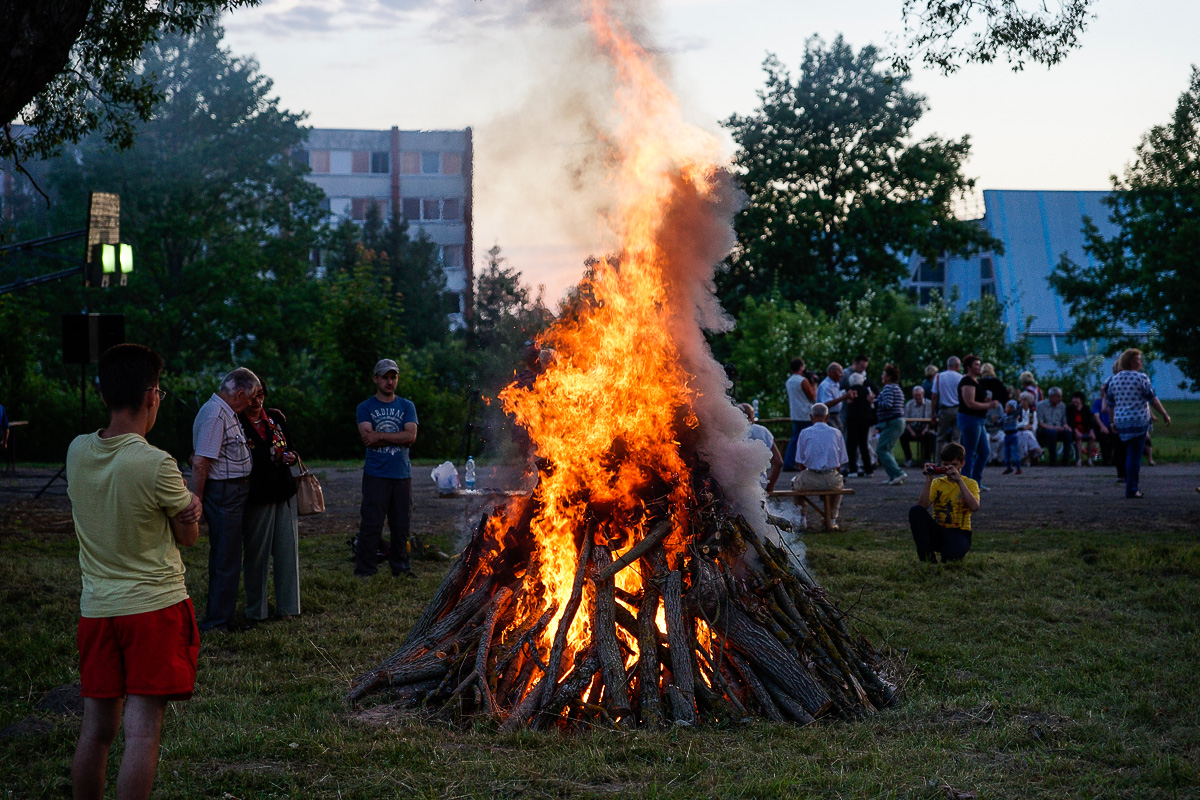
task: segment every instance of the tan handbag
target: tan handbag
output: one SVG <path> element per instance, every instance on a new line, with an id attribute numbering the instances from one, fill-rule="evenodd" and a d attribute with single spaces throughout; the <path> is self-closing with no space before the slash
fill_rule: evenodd
<path id="1" fill-rule="evenodd" d="M 307 467 L 298 456 L 297 463 L 291 467 L 296 478 L 297 492 L 297 516 L 306 516 L 325 512 L 325 505 L 322 488 L 317 478 Z"/>

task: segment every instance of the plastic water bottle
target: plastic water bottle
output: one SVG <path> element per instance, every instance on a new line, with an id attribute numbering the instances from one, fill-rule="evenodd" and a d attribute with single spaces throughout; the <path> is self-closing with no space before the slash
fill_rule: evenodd
<path id="1" fill-rule="evenodd" d="M 752 407 L 754 416 L 757 421 L 759 414 L 759 401 L 756 397 L 752 403 Z"/>
<path id="2" fill-rule="evenodd" d="M 474 490 L 476 483 L 476 469 L 473 457 L 469 457 L 465 467 L 465 485 L 468 490 Z"/>

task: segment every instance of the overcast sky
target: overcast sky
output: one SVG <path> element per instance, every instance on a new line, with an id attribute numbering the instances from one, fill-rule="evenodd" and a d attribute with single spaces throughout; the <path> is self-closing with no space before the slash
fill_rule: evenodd
<path id="1" fill-rule="evenodd" d="M 236 54 L 255 56 L 287 109 L 309 111 L 308 122 L 317 127 L 430 129 L 475 128 L 477 149 L 475 228 L 476 257 L 497 241 L 531 283 L 546 283 L 552 300 L 581 273 L 581 256 L 596 249 L 586 232 L 538 217 L 550 214 L 557 184 L 552 173 L 538 175 L 539 198 L 522 205 L 511 189 L 522 182 L 513 170 L 529 162 L 512 156 L 511 142 L 502 142 L 516 117 L 527 118 L 539 92 L 559 78 L 570 83 L 579 43 L 573 0 L 264 0 L 259 8 L 239 10 L 226 17 L 227 42 Z M 1195 0 L 1100 0 L 1080 50 L 1050 71 L 1038 66 L 1016 74 L 1002 64 L 969 67 L 950 77 L 918 70 L 909 86 L 927 97 L 929 108 L 916 133 L 972 138 L 972 156 L 966 167 L 981 189 L 1107 189 L 1111 173 L 1122 171 L 1144 131 L 1168 120 L 1200 54 L 1200 3 Z M 628 5 L 646 7 L 645 27 L 672 67 L 672 83 L 693 122 L 719 133 L 718 120 L 754 110 L 763 80 L 761 62 L 769 51 L 795 70 L 809 35 L 844 36 L 855 48 L 870 43 L 886 48 L 900 29 L 901 0 L 665 0 L 655 3 L 622 0 Z"/>

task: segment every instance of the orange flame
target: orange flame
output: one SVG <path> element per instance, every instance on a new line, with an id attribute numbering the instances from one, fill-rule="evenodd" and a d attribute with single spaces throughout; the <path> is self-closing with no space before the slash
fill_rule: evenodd
<path id="1" fill-rule="evenodd" d="M 612 138 L 616 157 L 611 176 L 616 199 L 610 225 L 618 243 L 618 256 L 597 263 L 586 285 L 592 299 L 570 318 L 561 320 L 544 338 L 556 348 L 556 358 L 531 388 L 509 387 L 500 394 L 505 408 L 527 431 L 540 457 L 548 463 L 535 494 L 541 510 L 530 526 L 535 541 L 530 570 L 544 591 L 541 598 L 566 606 L 576 571 L 580 539 L 598 509 L 606 510 L 603 520 L 592 520 L 596 539 L 629 547 L 646 533 L 643 490 L 661 480 L 677 541 L 686 523 L 685 509 L 691 492 L 689 472 L 675 434 L 680 421 L 694 428 L 692 377 L 681 367 L 678 348 L 664 321 L 668 304 L 663 255 L 657 242 L 665 210 L 680 179 L 703 194 L 715 169 L 719 149 L 715 138 L 685 123 L 676 100 L 655 72 L 653 58 L 612 14 L 607 0 L 586 0 L 586 16 L 599 50 L 612 64 L 616 79 L 616 123 Z M 578 650 L 590 635 L 586 600 L 569 633 L 570 650 Z M 617 587 L 633 594 L 641 590 L 641 576 L 634 567 L 617 573 Z M 545 629 L 548 642 L 558 620 Z M 636 651 L 636 640 L 622 637 Z"/>

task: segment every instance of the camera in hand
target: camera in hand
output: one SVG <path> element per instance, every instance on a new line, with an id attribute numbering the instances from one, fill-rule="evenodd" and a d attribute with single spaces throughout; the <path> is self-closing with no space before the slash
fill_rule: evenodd
<path id="1" fill-rule="evenodd" d="M 927 464 L 924 469 L 924 474 L 929 475 L 938 475 L 947 474 L 948 468 L 944 466 L 940 466 L 931 464 Z"/>

